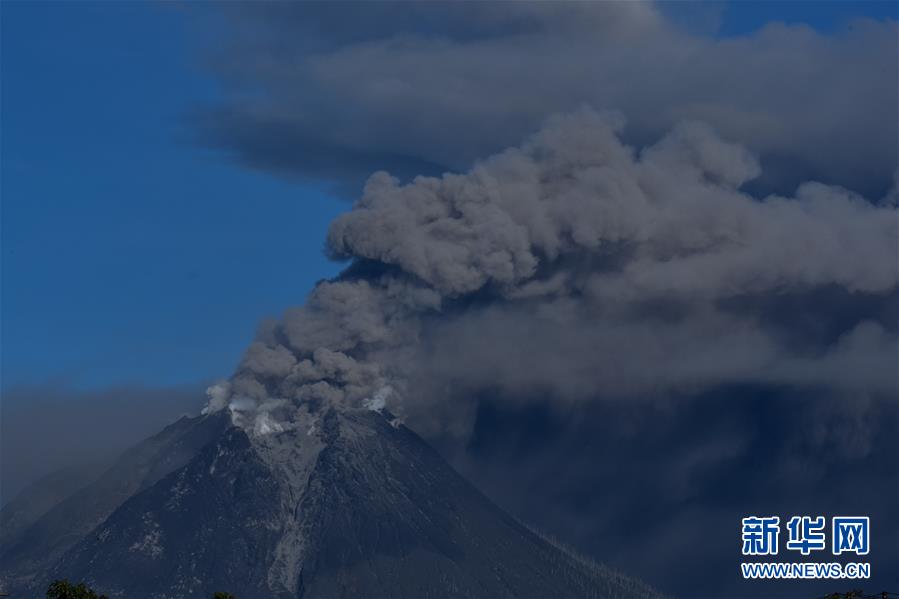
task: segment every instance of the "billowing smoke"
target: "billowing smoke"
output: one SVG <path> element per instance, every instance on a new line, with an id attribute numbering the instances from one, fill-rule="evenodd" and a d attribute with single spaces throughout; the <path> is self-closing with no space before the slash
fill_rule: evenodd
<path id="1" fill-rule="evenodd" d="M 223 97 L 198 111 L 191 121 L 201 140 L 252 167 L 282 176 L 330 180 L 354 200 L 361 184 L 374 170 L 385 169 L 401 176 L 467 170 L 474 161 L 518 142 L 538 128 L 548 114 L 569 112 L 582 104 L 627 109 L 626 139 L 641 146 L 654 142 L 684 118 L 710 123 L 723 137 L 737 140 L 757 154 L 765 168 L 749 189 L 760 194 L 791 193 L 803 180 L 814 179 L 878 195 L 888 188 L 897 159 L 899 36 L 895 19 L 837 21 L 825 31 L 802 22 L 816 11 L 797 11 L 789 23 L 771 22 L 757 30 L 741 19 L 744 34 L 727 31 L 727 3 L 659 2 L 381 2 L 232 2 L 215 5 L 227 29 L 226 44 L 215 48 L 207 64 L 222 85 Z"/>
<path id="2" fill-rule="evenodd" d="M 289 310 L 282 321 L 265 325 L 231 380 L 210 387 L 208 411 L 230 408 L 235 423 L 260 434 L 304 426 L 324 406 L 382 407 L 440 428 L 464 427 L 464 398 L 486 388 L 512 398 L 542 394 L 567 401 L 695 391 L 725 383 L 795 385 L 842 394 L 891 393 L 896 386 L 894 301 L 897 287 L 897 212 L 893 199 L 867 200 L 845 189 L 814 183 L 801 185 L 793 197 L 754 198 L 739 189 L 761 173 L 759 163 L 748 150 L 720 138 L 710 127 L 693 121 L 680 124 L 654 145 L 637 150 L 621 142 L 622 116 L 583 110 L 554 118 L 523 144 L 480 161 L 468 173 L 418 178 L 405 185 L 382 171 L 371 176 L 359 201 L 329 227 L 327 247 L 334 256 L 351 262 L 339 278 L 318 284 L 304 306 Z M 847 318 L 818 318 L 840 305 L 862 305 Z"/>

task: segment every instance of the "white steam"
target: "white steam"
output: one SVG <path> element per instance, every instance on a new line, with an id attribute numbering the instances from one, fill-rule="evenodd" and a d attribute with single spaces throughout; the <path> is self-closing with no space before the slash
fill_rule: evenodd
<path id="1" fill-rule="evenodd" d="M 382 412 L 386 406 L 387 400 L 394 392 L 392 388 L 388 386 L 385 386 L 377 391 L 371 398 L 363 399 L 362 406 L 371 411 Z"/>

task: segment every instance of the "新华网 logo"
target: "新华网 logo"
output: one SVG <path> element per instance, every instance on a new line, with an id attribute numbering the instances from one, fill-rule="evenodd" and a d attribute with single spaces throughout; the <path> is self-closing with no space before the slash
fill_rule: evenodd
<path id="1" fill-rule="evenodd" d="M 834 556 L 849 554 L 864 556 L 870 552 L 870 523 L 868 517 L 852 516 L 833 516 L 829 530 L 825 516 L 792 516 L 785 523 L 786 536 L 785 549 L 807 557 L 819 552 L 825 552 L 828 547 L 828 531 L 830 538 L 830 553 Z M 741 562 L 741 568 L 744 578 L 870 578 L 870 563 L 811 562 L 807 561 L 787 562 L 762 562 Z M 749 516 L 742 519 L 742 555 L 747 556 L 778 556 L 781 528 L 780 516 Z"/>

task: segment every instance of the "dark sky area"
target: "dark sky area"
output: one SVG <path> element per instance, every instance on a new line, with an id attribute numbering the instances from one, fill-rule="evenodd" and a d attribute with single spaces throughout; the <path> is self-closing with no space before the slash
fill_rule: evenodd
<path id="1" fill-rule="evenodd" d="M 899 80 L 896 2 L 471 3 L 465 11 L 450 3 L 125 3 L 76 1 L 0 4 L 0 218 L 0 371 L 3 503 L 36 478 L 76 460 L 106 458 L 182 414 L 200 410 L 208 384 L 231 375 L 264 320 L 302 303 L 319 280 L 336 277 L 351 259 L 364 268 L 396 268 L 426 283 L 445 300 L 439 317 L 423 316 L 412 389 L 423 397 L 405 405 L 406 420 L 501 506 L 583 552 L 682 597 L 811 596 L 834 589 L 825 583 L 747 583 L 738 579 L 739 519 L 752 512 L 871 515 L 875 584 L 899 591 L 899 421 L 895 221 Z M 573 214 L 529 212 L 503 200 L 504 176 L 535 164 L 579 173 L 567 194 Z M 475 248 L 462 256 L 425 228 L 447 197 L 466 197 L 463 184 L 492 186 L 496 211 L 485 211 L 460 235 Z M 638 187 L 655 199 L 680 188 L 676 214 L 653 203 L 587 215 L 591 188 L 627 197 Z M 349 213 L 370 175 L 384 169 L 402 181 L 472 168 L 482 170 L 429 196 L 437 184 L 419 180 L 401 193 L 384 176 L 370 180 L 364 210 Z M 502 227 L 507 215 L 530 219 L 540 236 L 525 249 Z M 579 162 L 578 151 L 604 152 L 622 175 L 608 178 Z M 749 243 L 747 252 L 706 251 L 710 229 Z M 618 245 L 599 256 L 584 239 L 595 233 L 613 237 Z M 482 257 L 508 245 L 514 274 Z M 584 131 L 610 136 L 600 144 L 578 137 Z M 644 222 L 671 223 L 671 228 L 641 228 Z M 520 149 L 479 163 L 511 146 Z"/>

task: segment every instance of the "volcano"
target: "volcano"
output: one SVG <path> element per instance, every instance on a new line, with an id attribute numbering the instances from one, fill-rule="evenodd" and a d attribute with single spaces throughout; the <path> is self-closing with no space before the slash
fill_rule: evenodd
<path id="1" fill-rule="evenodd" d="M 307 428 L 253 435 L 233 425 L 224 413 L 182 419 L 127 452 L 103 474 L 38 517 L 22 507 L 39 500 L 25 495 L 4 509 L 3 520 L 18 523 L 5 534 L 0 562 L 3 584 L 17 596 L 41 595 L 49 581 L 59 578 L 82 581 L 112 597 L 180 598 L 208 596 L 222 589 L 244 599 L 314 597 L 654 597 L 659 595 L 646 585 L 569 552 L 520 523 L 474 488 L 422 439 L 385 410 L 330 409 Z"/>

